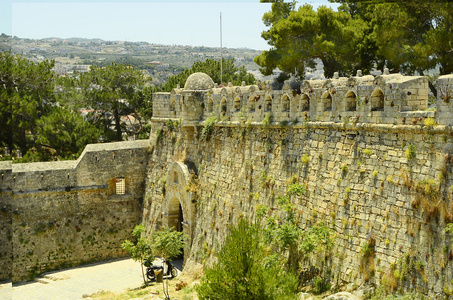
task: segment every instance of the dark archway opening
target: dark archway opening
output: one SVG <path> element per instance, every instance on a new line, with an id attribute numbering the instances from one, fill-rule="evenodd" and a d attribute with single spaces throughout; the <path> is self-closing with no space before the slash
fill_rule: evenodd
<path id="1" fill-rule="evenodd" d="M 184 218 L 182 206 L 178 198 L 174 196 L 170 202 L 167 220 L 167 225 L 169 228 L 173 228 L 177 231 L 179 232 L 183 232 L 185 224 L 184 223 Z M 170 258 L 173 260 L 183 260 L 184 258 L 184 252 L 184 248 L 180 256 Z"/>
<path id="2" fill-rule="evenodd" d="M 182 225 L 183 219 L 183 213 L 181 204 L 179 204 L 178 219 L 178 223 L 176 229 L 178 232 L 182 232 L 183 230 L 183 223 Z"/>
<path id="3" fill-rule="evenodd" d="M 183 216 L 183 212 L 181 204 L 179 202 L 179 206 L 178 217 L 177 226 L 175 229 L 179 232 L 183 232 L 183 223 L 184 219 Z M 184 249 L 183 247 L 181 254 L 177 257 L 173 258 L 173 260 L 179 260 L 184 261 Z"/>

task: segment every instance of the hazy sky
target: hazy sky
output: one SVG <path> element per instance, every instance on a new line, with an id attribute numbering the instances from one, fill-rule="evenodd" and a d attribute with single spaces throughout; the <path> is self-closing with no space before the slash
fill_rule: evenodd
<path id="1" fill-rule="evenodd" d="M 70 1 L 46 1 L 22 0 L 16 1 L 0 0 L 0 32 L 24 38 L 38 38 L 53 37 L 68 38 L 72 37 L 97 38 L 108 40 L 144 41 L 151 43 L 217 47 L 220 45 L 220 11 L 222 15 L 223 46 L 230 48 L 246 47 L 251 49 L 264 50 L 270 48 L 261 37 L 261 32 L 266 29 L 262 21 L 262 15 L 271 9 L 271 3 L 261 3 L 257 0 L 212 1 L 208 0 L 191 1 L 161 0 L 146 0 L 129 2 L 123 1 L 108 1 L 98 0 L 94 2 L 86 0 Z M 307 2 L 314 6 L 323 5 L 333 6 L 326 0 L 313 0 L 299 3 L 303 4 Z"/>

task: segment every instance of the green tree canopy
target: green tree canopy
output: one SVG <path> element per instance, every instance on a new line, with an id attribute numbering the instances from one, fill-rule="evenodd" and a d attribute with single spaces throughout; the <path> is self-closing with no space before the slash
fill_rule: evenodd
<path id="1" fill-rule="evenodd" d="M 426 2 L 414 0 L 408 1 L 360 1 L 336 0 L 336 2 L 342 3 L 341 10 L 350 14 L 355 18 L 360 18 L 369 24 L 372 30 L 368 38 L 375 46 L 370 54 L 373 58 L 378 69 L 387 67 L 394 72 L 401 72 L 409 75 L 418 74 L 423 75 L 429 70 L 439 66 L 439 75 L 453 73 L 453 45 L 451 37 L 453 33 L 453 3 L 438 0 Z M 436 90 L 430 82 L 431 91 L 436 95 Z"/>
<path id="2" fill-rule="evenodd" d="M 165 262 L 171 259 L 180 255 L 185 244 L 186 236 L 181 232 L 176 231 L 174 228 L 163 227 L 162 229 L 153 233 L 152 238 L 152 247 L 157 255 L 162 257 L 163 268 Z M 171 300 L 169 293 L 168 288 L 168 280 L 166 285 L 164 279 L 163 284 L 163 288 L 165 299 Z"/>
<path id="3" fill-rule="evenodd" d="M 126 240 L 122 243 L 122 248 L 128 252 L 134 261 L 139 261 L 140 263 L 144 284 L 146 284 L 145 274 L 143 268 L 143 264 L 145 260 L 152 261 L 154 260 L 153 250 L 151 246 L 151 241 L 143 235 L 145 228 L 143 224 L 139 224 L 134 227 L 132 234 L 134 238 L 134 241 Z"/>
<path id="4" fill-rule="evenodd" d="M 36 140 L 37 146 L 51 148 L 55 152 L 55 156 L 66 159 L 74 159 L 79 156 L 87 144 L 96 142 L 99 136 L 99 132 L 96 127 L 85 121 L 80 113 L 67 110 L 60 107 L 54 107 L 49 115 L 41 117 L 37 122 L 37 131 L 38 135 Z"/>
<path id="5" fill-rule="evenodd" d="M 55 74 L 52 70 L 54 63 L 53 61 L 44 61 L 40 63 L 34 63 L 20 56 L 16 56 L 8 52 L 0 52 L 0 110 L 1 114 L 0 123 L 0 146 L 6 146 L 12 149 L 17 149 L 25 153 L 33 146 L 36 138 L 36 121 L 42 116 L 48 113 L 55 102 L 54 90 Z"/>
<path id="6" fill-rule="evenodd" d="M 0 52 L 0 148 L 7 147 L 15 154 L 20 150 L 24 155 L 18 162 L 40 161 L 62 159 L 72 159 L 81 153 L 86 144 L 97 142 L 100 135 L 105 141 L 120 140 L 127 129 L 127 134 L 145 136 L 144 131 L 149 130 L 141 121 L 152 116 L 152 87 L 144 87 L 145 77 L 142 72 L 131 67 L 119 65 L 111 65 L 105 68 L 94 67 L 92 72 L 81 74 L 75 78 L 58 78 L 53 71 L 54 61 L 46 61 L 35 63 L 9 52 Z M 92 109 L 89 117 L 92 125 L 85 121 L 78 110 L 87 106 Z"/>
<path id="7" fill-rule="evenodd" d="M 139 108 L 149 104 L 151 100 L 145 96 L 150 94 L 142 91 L 146 80 L 142 71 L 126 65 L 112 64 L 102 68 L 96 66 L 92 67 L 91 71 L 80 75 L 80 79 L 79 83 L 84 97 L 85 103 L 92 111 L 89 116 L 90 121 L 98 127 L 101 131 L 105 140 L 110 141 L 114 140 L 121 141 L 126 129 L 126 122 L 122 117 L 129 116 L 140 117 L 137 113 Z"/>
<path id="8" fill-rule="evenodd" d="M 261 73 L 268 75 L 277 67 L 283 71 L 290 73 L 304 74 L 307 67 L 314 67 L 316 59 L 322 60 L 326 77 L 332 77 L 334 72 L 337 71 L 344 75 L 360 68 L 370 69 L 371 65 L 364 59 L 362 48 L 367 48 L 365 34 L 368 30 L 368 24 L 360 19 L 352 18 L 350 14 L 343 11 L 335 11 L 324 6 L 319 7 L 317 11 L 313 10 L 312 6 L 307 4 L 294 11 L 294 5 L 278 1 L 272 5 L 272 11 L 265 14 L 262 19 L 266 25 L 270 26 L 269 30 L 263 32 L 262 36 L 272 47 L 255 58 L 255 62 L 261 66 Z"/>
<path id="9" fill-rule="evenodd" d="M 453 72 L 453 45 L 451 37 L 453 33 L 453 3 L 438 0 L 425 2 L 415 0 L 407 1 L 386 1 L 382 0 L 370 1 L 330 0 L 342 4 L 337 12 L 321 5 L 315 12 L 309 4 L 296 9 L 294 3 L 286 3 L 281 0 L 275 0 L 270 12 L 264 14 L 263 23 L 270 28 L 262 33 L 262 37 L 271 45 L 271 49 L 256 57 L 255 62 L 261 66 L 262 73 L 269 74 L 277 67 L 286 72 L 293 73 L 296 68 L 301 75 L 305 68 L 313 65 L 314 59 L 320 59 L 324 66 L 325 76 L 330 78 L 335 70 L 344 75 L 352 75 L 357 68 L 366 73 L 372 68 L 382 69 L 387 66 L 392 72 L 402 72 L 410 75 L 418 73 L 422 75 L 432 68 L 439 66 L 440 75 Z M 431 90 L 435 93 L 432 85 Z"/>
<path id="10" fill-rule="evenodd" d="M 152 239 L 153 241 L 152 246 L 154 250 L 156 255 L 161 256 L 164 260 L 168 260 L 175 257 L 179 256 L 182 252 L 185 242 L 186 238 L 182 232 L 178 232 L 173 228 L 163 227 L 162 229 L 153 233 Z"/>

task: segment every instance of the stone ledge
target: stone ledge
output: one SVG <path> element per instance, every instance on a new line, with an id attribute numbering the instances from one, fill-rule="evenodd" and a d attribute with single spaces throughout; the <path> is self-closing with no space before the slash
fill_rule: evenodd
<path id="1" fill-rule="evenodd" d="M 72 193 L 84 191 L 99 190 L 107 190 L 108 186 L 109 185 L 94 185 L 92 186 L 83 186 L 75 187 L 71 186 L 65 187 L 57 187 L 45 189 L 41 189 L 25 191 L 12 191 L 15 196 L 27 194 L 31 194 L 50 193 Z"/>
<path id="2" fill-rule="evenodd" d="M 273 122 L 266 126 L 259 122 L 251 122 L 251 123 L 235 121 L 219 121 L 214 125 L 221 127 L 262 128 L 264 127 L 278 129 L 282 128 L 289 129 L 329 129 L 343 131 L 372 131 L 394 133 L 426 134 L 449 134 L 453 132 L 453 125 L 437 125 L 433 126 L 419 125 L 405 125 L 385 124 L 363 123 L 352 123 L 332 122 L 312 121 L 290 125 L 283 126 L 278 122 Z M 164 118 L 153 118 L 151 122 L 164 123 L 170 120 L 178 120 L 180 119 Z M 194 122 L 189 125 L 193 126 L 204 126 L 205 121 L 199 121 L 198 123 Z M 424 114 L 429 112 L 420 112 Z M 429 114 L 424 115 L 429 117 Z"/>
<path id="3" fill-rule="evenodd" d="M 409 118 L 413 117 L 417 118 L 422 117 L 429 117 L 434 118 L 435 116 L 435 112 L 433 111 L 407 111 L 405 112 L 400 112 L 401 116 L 402 117 Z"/>
<path id="4" fill-rule="evenodd" d="M 111 195 L 107 197 L 107 201 L 112 202 L 118 202 L 131 201 L 135 200 L 134 195 L 130 194 L 118 195 L 114 194 L 116 195 Z"/>
<path id="5" fill-rule="evenodd" d="M 11 170 L 12 168 L 12 161 L 10 160 L 8 161 L 0 161 L 0 170 Z"/>

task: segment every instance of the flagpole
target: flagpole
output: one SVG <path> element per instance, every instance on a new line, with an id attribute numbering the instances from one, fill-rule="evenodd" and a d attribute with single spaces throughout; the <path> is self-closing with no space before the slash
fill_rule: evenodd
<path id="1" fill-rule="evenodd" d="M 222 44 L 222 14 L 220 11 L 220 52 L 221 56 L 220 63 L 220 84 L 222 87 L 223 83 L 223 68 L 222 64 L 223 59 Z"/>

